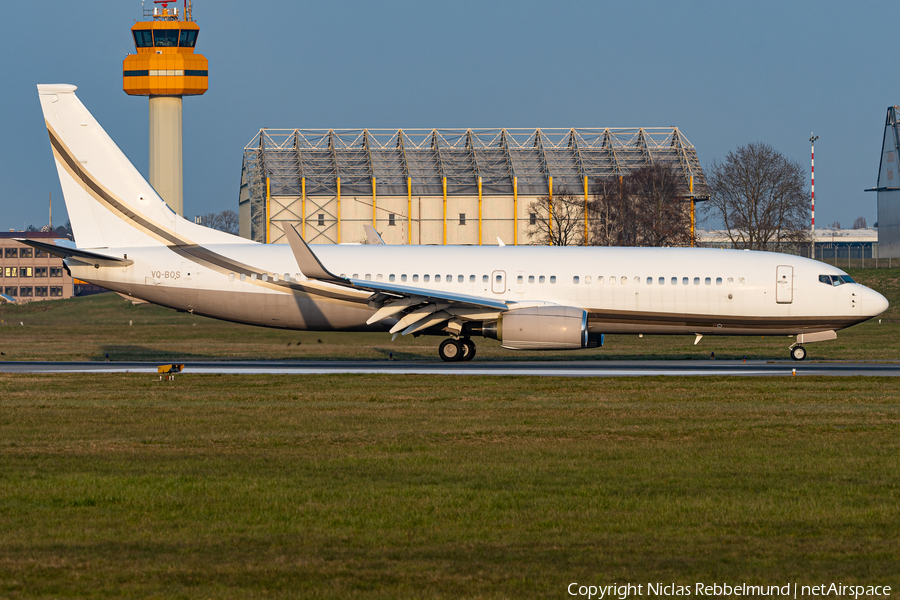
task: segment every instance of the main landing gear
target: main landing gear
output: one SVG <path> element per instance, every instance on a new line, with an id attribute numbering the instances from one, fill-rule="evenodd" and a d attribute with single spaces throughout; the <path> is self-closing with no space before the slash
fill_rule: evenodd
<path id="1" fill-rule="evenodd" d="M 796 361 L 803 361 L 807 356 L 807 352 L 803 346 L 797 345 L 793 345 L 790 350 L 791 358 Z"/>
<path id="2" fill-rule="evenodd" d="M 468 338 L 454 339 L 450 338 L 443 341 L 439 347 L 439 354 L 441 359 L 446 362 L 469 361 L 473 359 L 476 353 L 476 348 L 474 343 Z"/>

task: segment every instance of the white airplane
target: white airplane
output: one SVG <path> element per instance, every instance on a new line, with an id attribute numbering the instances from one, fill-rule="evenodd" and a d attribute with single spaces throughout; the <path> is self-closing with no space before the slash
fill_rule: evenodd
<path id="1" fill-rule="evenodd" d="M 445 335 L 438 352 L 444 361 L 472 360 L 476 350 L 472 337 L 496 338 L 507 349 L 554 350 L 590 348 L 602 345 L 603 334 L 668 334 L 709 335 L 796 335 L 789 352 L 796 361 L 806 358 L 804 343 L 834 339 L 837 331 L 885 312 L 889 302 L 880 294 L 853 281 L 844 271 L 820 262 L 779 253 L 683 248 L 392 246 L 375 243 L 309 247 L 291 226 L 285 231 L 290 245 L 265 245 L 204 227 L 178 216 L 168 207 L 77 98 L 72 85 L 38 85 L 39 95 L 76 243 L 71 247 L 32 240 L 20 241 L 60 256 L 72 276 L 117 292 L 126 297 L 210 317 L 254 325 L 310 331 L 379 331 L 399 335 Z"/>

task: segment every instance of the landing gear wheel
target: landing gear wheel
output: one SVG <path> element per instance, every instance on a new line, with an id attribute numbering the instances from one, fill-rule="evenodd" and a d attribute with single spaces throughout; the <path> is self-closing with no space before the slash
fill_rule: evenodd
<path id="1" fill-rule="evenodd" d="M 471 361 L 475 357 L 476 351 L 476 347 L 474 343 L 469 339 L 465 339 L 460 341 L 463 347 L 462 361 Z"/>
<path id="2" fill-rule="evenodd" d="M 806 350 L 801 346 L 794 346 L 791 350 L 791 356 L 793 360 L 798 361 L 802 361 L 806 358 L 807 354 Z"/>
<path id="3" fill-rule="evenodd" d="M 462 343 L 453 339 L 446 339 L 439 345 L 439 354 L 441 359 L 446 362 L 454 362 L 462 360 L 464 353 L 464 351 Z"/>

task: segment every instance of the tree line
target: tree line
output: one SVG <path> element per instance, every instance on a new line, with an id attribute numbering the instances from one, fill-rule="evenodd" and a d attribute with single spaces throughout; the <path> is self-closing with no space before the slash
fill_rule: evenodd
<path id="1" fill-rule="evenodd" d="M 658 163 L 642 167 L 622 176 L 599 179 L 593 182 L 593 192 L 589 200 L 563 189 L 551 198 L 548 194 L 529 204 L 530 224 L 526 231 L 534 244 L 584 245 L 586 233 L 588 245 L 617 246 L 690 246 L 692 241 L 690 210 L 681 175 L 670 166 Z M 733 246 L 740 249 L 771 250 L 785 243 L 802 244 L 811 242 L 810 225 L 811 207 L 805 169 L 767 144 L 750 143 L 728 153 L 723 161 L 713 161 L 705 171 L 711 199 L 696 203 L 695 224 L 710 220 L 720 223 Z M 866 227 L 865 217 L 857 217 L 853 228 Z"/>

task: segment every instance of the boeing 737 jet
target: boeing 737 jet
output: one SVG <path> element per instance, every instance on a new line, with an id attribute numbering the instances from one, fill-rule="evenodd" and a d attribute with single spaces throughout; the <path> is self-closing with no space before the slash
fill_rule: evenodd
<path id="1" fill-rule="evenodd" d="M 796 335 L 789 353 L 796 361 L 806 358 L 805 343 L 834 339 L 837 331 L 874 317 L 888 308 L 887 300 L 835 267 L 809 259 L 777 253 L 717 249 L 501 246 L 393 246 L 385 244 L 308 246 L 292 226 L 285 229 L 289 244 L 262 244 L 204 227 L 174 214 L 74 94 L 72 85 L 39 85 L 39 96 L 74 235 L 74 245 L 19 240 L 61 257 L 72 276 L 135 299 L 214 318 L 261 326 L 314 331 L 371 331 L 394 335 L 436 335 L 445 337 L 438 351 L 444 361 L 471 360 L 477 351 L 472 338 L 490 337 L 512 350 L 573 350 L 602 346 L 603 334 L 687 334 L 699 341 L 704 335 Z"/>

